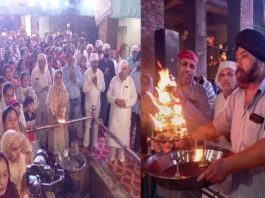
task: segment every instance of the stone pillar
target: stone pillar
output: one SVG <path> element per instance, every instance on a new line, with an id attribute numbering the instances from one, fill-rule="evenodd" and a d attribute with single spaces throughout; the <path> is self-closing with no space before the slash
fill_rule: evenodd
<path id="1" fill-rule="evenodd" d="M 99 26 L 99 39 L 104 43 L 106 42 L 110 44 L 111 48 L 115 49 L 117 48 L 118 32 L 118 19 L 114 18 L 106 18 Z"/>
<path id="2" fill-rule="evenodd" d="M 195 48 L 195 37 L 196 32 L 195 21 L 195 12 L 196 0 L 186 0 L 184 4 L 184 8 L 185 12 L 184 17 L 184 28 L 188 33 L 188 35 L 186 39 L 183 43 L 183 49 L 188 49 L 196 51 Z"/>
<path id="3" fill-rule="evenodd" d="M 264 28 L 265 20 L 265 10 L 264 8 L 265 4 L 265 0 L 261 1 L 259 0 L 255 0 L 257 1 L 254 1 L 253 13 L 254 17 L 253 15 L 254 20 L 253 18 L 254 29 L 258 30 L 259 31 L 265 35 L 265 26 Z"/>
<path id="4" fill-rule="evenodd" d="M 248 28 L 253 29 L 253 0 L 241 0 L 240 3 L 240 30 L 242 30 Z"/>
<path id="5" fill-rule="evenodd" d="M 164 1 L 162 0 L 146 0 L 144 1 L 142 0 L 141 3 L 141 47 L 143 54 L 142 61 L 141 66 L 142 64 L 142 73 L 146 73 L 150 75 L 154 78 L 155 74 L 155 46 L 154 41 L 155 35 L 155 31 L 159 29 L 164 28 Z"/>
<path id="6" fill-rule="evenodd" d="M 200 75 L 207 76 L 207 43 L 206 12 L 206 0 L 186 0 L 185 3 L 185 13 L 184 18 L 185 24 L 185 28 L 188 32 L 187 40 L 184 43 L 184 49 L 189 49 L 194 51 L 198 53 L 199 57 L 199 62 L 197 68 L 197 74 Z"/>
<path id="7" fill-rule="evenodd" d="M 200 75 L 207 77 L 207 32 L 206 23 L 207 23 L 206 16 L 206 0 L 196 0 L 195 3 L 196 1 L 195 8 L 196 6 L 195 13 L 195 50 L 198 54 L 199 58 L 199 62 L 197 66 L 197 74 Z"/>
<path id="8" fill-rule="evenodd" d="M 248 28 L 253 28 L 253 0 L 229 0 L 228 2 L 227 0 L 228 6 L 228 15 L 227 36 L 227 45 L 228 49 L 227 54 L 228 60 L 236 60 L 235 57 L 236 50 L 235 45 L 235 39 L 238 32 L 243 29 Z"/>

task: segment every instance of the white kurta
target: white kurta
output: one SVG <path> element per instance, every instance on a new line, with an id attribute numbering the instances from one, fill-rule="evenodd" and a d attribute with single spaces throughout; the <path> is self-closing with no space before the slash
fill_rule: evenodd
<path id="1" fill-rule="evenodd" d="M 93 73 L 93 72 L 92 68 L 88 68 L 85 72 L 84 75 L 84 79 L 83 90 L 85 94 L 85 106 L 86 116 L 92 116 L 92 106 L 94 105 L 96 108 L 95 113 L 95 117 L 98 118 L 99 117 L 100 105 L 100 98 L 101 92 L 105 92 L 105 87 L 104 76 L 101 70 L 97 69 L 96 73 Z M 90 133 L 91 121 L 90 119 L 86 121 L 86 125 L 84 137 L 84 141 L 83 143 L 85 147 L 88 147 L 90 140 Z M 98 141 L 98 127 L 96 124 L 93 128 L 93 133 L 92 131 L 93 137 L 93 146 L 96 146 Z M 97 78 L 97 85 L 96 87 L 92 81 L 92 79 L 96 76 Z"/>
<path id="2" fill-rule="evenodd" d="M 214 109 L 214 118 L 216 118 L 224 109 L 226 104 L 226 100 L 224 96 L 223 92 L 222 92 L 218 94 L 215 100 Z M 231 143 L 226 140 L 224 136 L 220 136 L 218 139 L 220 140 L 217 142 L 213 142 L 213 144 L 217 145 L 215 146 L 225 147 L 223 148 L 231 149 Z"/>
<path id="3" fill-rule="evenodd" d="M 224 96 L 223 92 L 222 92 L 218 94 L 215 100 L 214 109 L 214 118 L 216 118 L 224 109 L 226 100 Z"/>
<path id="4" fill-rule="evenodd" d="M 47 69 L 45 69 L 43 73 L 42 73 L 38 67 L 36 67 L 32 70 L 31 79 L 31 85 L 35 92 L 39 100 L 39 106 L 38 108 L 39 112 L 47 112 L 46 99 L 48 92 L 48 90 L 44 91 L 42 91 L 42 88 L 46 86 L 50 86 L 52 83 L 52 82 L 49 70 Z"/>
<path id="5" fill-rule="evenodd" d="M 100 99 L 101 91 L 102 93 L 105 89 L 105 87 L 104 76 L 101 70 L 97 69 L 96 73 L 94 74 L 92 70 L 92 68 L 88 68 L 85 72 L 84 75 L 84 79 L 83 90 L 85 94 L 85 109 L 90 109 L 94 104 L 99 110 L 100 108 Z M 92 81 L 92 80 L 94 77 L 95 75 L 97 78 L 97 86 L 94 85 Z"/>
<path id="6" fill-rule="evenodd" d="M 109 124 L 109 128 L 125 145 L 129 146 L 130 138 L 131 113 L 131 109 L 132 107 L 135 103 L 137 99 L 137 95 L 135 85 L 132 78 L 128 76 L 123 82 L 120 79 L 118 75 L 111 80 L 108 92 L 107 93 L 107 97 L 108 101 L 111 105 L 110 114 Z M 124 99 L 126 103 L 126 107 L 124 108 L 118 107 L 115 103 L 116 98 L 117 99 Z M 109 138 L 108 141 L 109 146 L 118 147 L 120 147 L 113 139 Z"/>

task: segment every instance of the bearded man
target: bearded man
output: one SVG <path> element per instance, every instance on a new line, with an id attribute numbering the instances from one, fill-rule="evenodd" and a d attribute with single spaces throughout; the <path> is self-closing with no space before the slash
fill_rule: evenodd
<path id="1" fill-rule="evenodd" d="M 202 127 L 190 134 L 193 140 L 205 140 L 218 137 L 230 131 L 231 131 L 231 138 L 233 155 L 213 162 L 200 176 L 197 180 L 206 180 L 215 183 L 221 183 L 228 175 L 232 174 L 232 183 L 229 197 L 234 198 L 246 198 L 251 197 L 260 198 L 264 197 L 265 191 L 265 132 L 264 128 L 265 106 L 265 67 L 265 36 L 255 30 L 246 29 L 238 33 L 236 40 L 236 50 L 237 66 L 236 75 L 239 89 L 232 93 L 228 100 L 223 112 L 213 120 L 213 122 Z"/>

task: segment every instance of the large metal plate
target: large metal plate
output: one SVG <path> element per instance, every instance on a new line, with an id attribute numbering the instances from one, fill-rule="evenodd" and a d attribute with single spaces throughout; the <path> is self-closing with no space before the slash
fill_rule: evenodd
<path id="1" fill-rule="evenodd" d="M 195 154 L 200 148 L 195 149 L 183 150 L 178 150 L 167 154 L 163 153 L 158 153 L 151 156 L 145 160 L 144 167 L 145 173 L 153 178 L 157 183 L 166 188 L 178 190 L 193 190 L 200 189 L 207 186 L 211 185 L 211 183 L 204 181 L 198 182 L 197 179 L 200 174 L 204 171 L 206 167 L 200 167 L 200 159 L 197 158 Z M 208 162 L 210 163 L 221 158 L 230 151 L 221 148 L 215 147 L 209 147 L 204 150 L 204 154 Z M 175 177 L 176 169 L 176 155 L 180 160 L 179 169 L 180 177 Z"/>

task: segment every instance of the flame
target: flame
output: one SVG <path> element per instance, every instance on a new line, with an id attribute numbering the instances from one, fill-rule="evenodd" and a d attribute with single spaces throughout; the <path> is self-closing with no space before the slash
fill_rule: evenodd
<path id="1" fill-rule="evenodd" d="M 202 160 L 203 156 L 204 149 L 200 148 L 201 149 L 195 149 L 195 153 L 194 160 L 195 162 L 200 161 Z"/>
<path id="2" fill-rule="evenodd" d="M 63 124 L 67 121 L 64 119 L 58 119 L 58 123 Z"/>
<path id="3" fill-rule="evenodd" d="M 173 133 L 178 136 L 183 136 L 186 131 L 186 122 L 182 115 L 182 107 L 179 98 L 174 97 L 174 93 L 177 89 L 177 85 L 170 75 L 168 69 L 163 69 L 159 72 L 160 80 L 158 83 L 156 88 L 155 88 L 157 95 L 156 97 L 149 92 L 147 93 L 150 97 L 156 107 L 157 107 L 158 111 L 156 114 L 150 116 L 155 126 L 155 132 L 163 132 L 167 131 L 171 134 Z M 158 65 L 162 68 L 160 64 Z"/>

